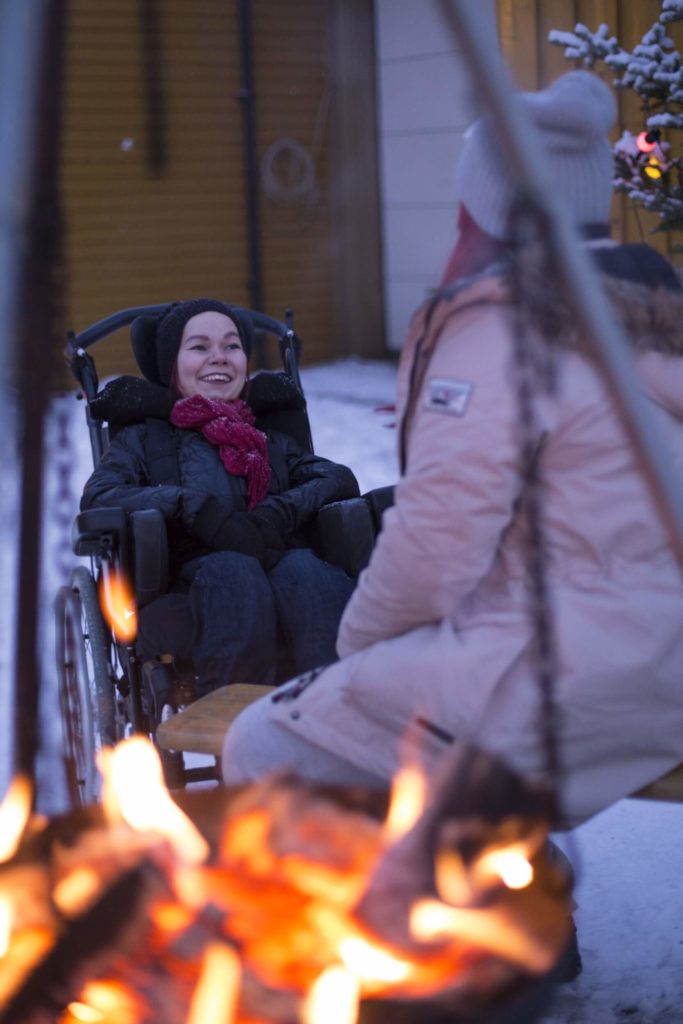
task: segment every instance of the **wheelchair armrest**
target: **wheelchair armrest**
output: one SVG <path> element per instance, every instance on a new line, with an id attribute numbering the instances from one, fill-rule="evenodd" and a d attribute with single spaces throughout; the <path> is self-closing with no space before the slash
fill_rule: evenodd
<path id="1" fill-rule="evenodd" d="M 382 517 L 387 508 L 391 507 L 394 502 L 394 491 L 395 489 L 393 485 L 388 485 L 383 487 L 374 489 L 365 493 L 362 497 L 368 504 L 371 513 L 376 534 L 380 532 L 382 525 Z"/>
<path id="2" fill-rule="evenodd" d="M 120 508 L 93 508 L 78 514 L 72 526 L 72 546 L 74 553 L 80 556 L 94 555 L 115 544 L 120 545 L 126 534 L 128 522 L 126 513 Z"/>
<path id="3" fill-rule="evenodd" d="M 137 605 L 143 607 L 155 598 L 166 592 L 169 582 L 169 549 L 166 523 L 162 514 L 156 509 L 134 511 L 130 516 L 130 522 L 133 546 L 134 588 Z"/>
<path id="4" fill-rule="evenodd" d="M 362 496 L 332 503 L 321 508 L 312 524 L 312 545 L 315 552 L 322 559 L 343 569 L 349 576 L 356 577 L 367 564 L 370 558 L 375 538 L 375 531 L 372 514 L 368 503 Z"/>

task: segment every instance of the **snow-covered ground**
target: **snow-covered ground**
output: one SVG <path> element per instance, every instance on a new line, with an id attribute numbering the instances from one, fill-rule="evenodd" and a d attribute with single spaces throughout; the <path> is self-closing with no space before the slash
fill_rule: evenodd
<path id="1" fill-rule="evenodd" d="M 624 800 L 576 831 L 570 851 L 579 869 L 576 918 L 584 961 L 584 973 L 573 983 L 560 988 L 543 1024 L 678 1024 L 683 1021 L 683 806 Z M 348 361 L 305 369 L 302 373 L 317 452 L 353 467 L 363 490 L 393 482 L 396 478 L 395 431 L 388 429 L 393 417 L 376 409 L 393 401 L 395 369 L 391 363 Z M 70 478 L 59 480 L 53 468 L 47 478 L 43 597 L 45 616 L 41 644 L 44 654 L 43 754 L 41 772 L 41 805 L 47 812 L 63 809 L 65 798 L 59 755 L 60 734 L 55 692 L 52 633 L 49 611 L 53 596 L 64 577 L 65 530 L 54 509 L 64 508 L 67 492 L 74 506 L 91 465 L 82 408 L 70 396 L 53 401 L 48 422 L 49 462 L 68 466 Z M 13 564 L 12 492 L 4 491 L 0 531 L 3 574 L 0 578 L 0 626 L 7 637 L 12 593 L 8 573 Z M 0 644 L 0 676 L 7 677 L 7 648 Z M 60 426 L 68 427 L 68 448 L 59 443 Z M 3 735 L 6 739 L 9 710 L 5 704 Z"/>

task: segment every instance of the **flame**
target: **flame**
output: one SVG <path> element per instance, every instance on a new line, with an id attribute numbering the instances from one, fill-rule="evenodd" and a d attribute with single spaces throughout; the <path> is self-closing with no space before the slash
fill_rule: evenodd
<path id="1" fill-rule="evenodd" d="M 72 871 L 55 885 L 52 895 L 53 900 L 62 913 L 68 916 L 73 916 L 85 910 L 91 903 L 100 890 L 101 886 L 99 876 L 93 869 L 86 866 L 81 866 Z"/>
<path id="2" fill-rule="evenodd" d="M 360 988 L 357 978 L 347 970 L 340 966 L 333 966 L 326 969 L 315 981 L 304 999 L 301 1012 L 301 1024 L 353 1024 L 357 1019 L 360 994 Z"/>
<path id="3" fill-rule="evenodd" d="M 514 890 L 525 888 L 531 884 L 534 876 L 533 867 L 523 852 L 518 849 L 509 848 L 501 850 L 495 850 L 483 855 L 482 860 L 482 865 L 486 865 L 499 876 L 507 887 Z"/>
<path id="4" fill-rule="evenodd" d="M 112 822 L 122 818 L 134 829 L 141 831 L 154 831 L 165 837 L 172 845 L 176 855 L 183 864 L 198 864 L 206 860 L 209 852 L 208 845 L 195 826 L 171 798 L 164 784 L 161 763 L 157 753 L 148 739 L 137 736 L 121 742 L 114 749 L 104 748 L 99 752 L 98 761 L 103 777 L 102 801 L 107 818 Z"/>
<path id="5" fill-rule="evenodd" d="M 140 1018 L 137 1005 L 137 1001 L 123 984 L 113 981 L 92 981 L 87 983 L 80 994 L 79 999 L 70 1003 L 59 1020 L 59 1024 L 71 1024 L 75 1021 L 84 1024 L 136 1024 Z"/>
<path id="6" fill-rule="evenodd" d="M 158 903 L 151 908 L 150 916 L 156 927 L 162 931 L 171 934 L 179 934 L 191 925 L 195 916 L 192 910 L 182 904 L 168 901 Z"/>
<path id="7" fill-rule="evenodd" d="M 384 827 L 385 837 L 388 842 L 396 841 L 399 837 L 409 831 L 420 817 L 424 809 L 427 790 L 425 775 L 416 765 L 406 765 L 398 770 L 393 780 L 392 785 L 390 804 Z"/>
<path id="8" fill-rule="evenodd" d="M 211 943 L 207 948 L 204 955 L 200 976 L 193 994 L 187 1019 L 187 1024 L 231 1024 L 235 1019 L 241 976 L 241 968 L 238 954 L 229 946 L 218 943 Z"/>
<path id="9" fill-rule="evenodd" d="M 29 818 L 31 806 L 32 790 L 31 784 L 26 776 L 19 775 L 11 782 L 0 808 L 0 863 L 7 861 L 15 854 Z"/>
<path id="10" fill-rule="evenodd" d="M 507 908 L 503 909 L 492 907 L 486 909 L 453 907 L 436 900 L 427 899 L 416 902 L 410 912 L 410 930 L 416 939 L 426 941 L 455 939 L 479 946 L 491 953 L 527 969 L 542 971 L 550 969 L 557 952 L 541 938 L 519 928 Z"/>
<path id="11" fill-rule="evenodd" d="M 540 850 L 547 837 L 547 831 L 542 825 L 532 829 L 522 838 L 511 838 L 506 842 L 484 847 L 470 863 L 466 863 L 457 849 L 443 849 L 438 852 L 435 861 L 435 881 L 437 893 L 446 903 L 457 906 L 471 904 L 484 891 L 501 884 L 512 890 L 526 889 L 534 880 L 534 868 L 529 858 Z"/>
<path id="12" fill-rule="evenodd" d="M 78 1001 L 74 1001 L 67 1006 L 67 1011 L 71 1018 L 79 1022 L 84 1022 L 84 1024 L 90 1024 L 90 1022 L 100 1022 L 104 1021 L 104 1016 L 100 1011 L 83 1003 Z"/>
<path id="13" fill-rule="evenodd" d="M 350 937 L 339 942 L 339 954 L 346 967 L 360 980 L 393 984 L 406 980 L 412 974 L 413 966 L 410 962 L 398 959 L 375 945 L 359 937 Z"/>
<path id="14" fill-rule="evenodd" d="M 4 957 L 9 948 L 12 925 L 14 915 L 12 906 L 9 900 L 4 896 L 0 895 L 0 958 Z"/>
<path id="15" fill-rule="evenodd" d="M 152 857 L 156 871 L 147 901 L 146 941 L 139 957 L 119 956 L 111 966 L 113 981 L 90 981 L 61 1015 L 57 1024 L 138 1024 L 148 1017 L 149 984 L 168 984 L 169 1005 L 180 999 L 185 1024 L 254 1024 L 276 1019 L 298 1019 L 301 1024 L 355 1024 L 361 998 L 430 998 L 445 990 L 507 985 L 516 968 L 527 974 L 550 969 L 558 956 L 570 922 L 566 893 L 544 855 L 548 829 L 541 821 L 512 815 L 494 825 L 481 817 L 447 820 L 424 850 L 412 841 L 426 830 L 413 827 L 427 804 L 427 778 L 417 766 L 402 767 L 395 779 L 385 822 L 286 776 L 268 776 L 231 796 L 212 860 L 205 839 L 167 793 L 158 756 L 148 739 L 137 736 L 99 754 L 103 783 L 102 801 L 107 825 L 85 830 L 78 844 L 56 848 L 49 871 L 41 868 L 49 919 L 42 932 L 15 903 L 14 895 L 33 888 L 19 885 L 0 890 L 0 999 L 16 983 L 6 978 L 13 961 L 20 962 L 22 978 L 59 938 L 63 919 L 84 913 L 118 874 Z M 7 799 L 0 809 L 0 819 L 14 816 L 7 856 L 11 856 L 27 823 L 26 781 L 22 800 Z M 395 843 L 411 829 L 407 842 Z M 407 851 L 408 859 L 391 859 Z"/>
<path id="16" fill-rule="evenodd" d="M 99 584 L 99 593 L 102 612 L 118 640 L 124 643 L 131 643 L 137 635 L 137 614 L 133 590 L 125 576 L 121 571 L 111 569 L 105 562 Z"/>

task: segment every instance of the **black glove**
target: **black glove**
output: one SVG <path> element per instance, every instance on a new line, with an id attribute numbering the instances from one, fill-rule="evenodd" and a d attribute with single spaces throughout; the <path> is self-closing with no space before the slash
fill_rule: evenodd
<path id="1" fill-rule="evenodd" d="M 142 422 L 148 418 L 168 419 L 173 406 L 173 400 L 170 390 L 152 383 L 142 378 L 127 376 L 121 376 L 108 383 L 102 391 L 92 399 L 89 405 L 90 413 L 95 420 L 104 420 L 124 425 Z"/>
<path id="2" fill-rule="evenodd" d="M 287 550 L 286 540 L 281 531 L 267 514 L 266 510 L 260 510 L 256 507 L 249 516 L 259 532 L 264 544 L 264 555 L 261 560 L 263 567 L 268 571 L 278 563 Z"/>
<path id="3" fill-rule="evenodd" d="M 194 520 L 192 528 L 196 536 L 209 547 L 216 551 L 229 550 L 253 556 L 262 561 L 265 553 L 265 544 L 259 528 L 246 513 L 234 508 L 231 504 L 213 495 L 209 495 L 202 503 Z"/>

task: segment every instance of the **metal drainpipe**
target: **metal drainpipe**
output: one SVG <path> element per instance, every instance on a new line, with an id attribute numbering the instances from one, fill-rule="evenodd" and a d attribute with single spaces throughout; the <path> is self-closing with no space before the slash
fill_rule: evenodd
<path id="1" fill-rule="evenodd" d="M 242 105 L 243 117 L 243 148 L 245 175 L 247 216 L 247 239 L 249 270 L 248 285 L 251 308 L 262 312 L 262 270 L 259 205 L 258 167 L 256 143 L 255 99 L 253 73 L 251 6 L 250 0 L 238 0 L 238 9 L 242 79 L 238 97 Z M 262 335 L 256 334 L 254 358 L 257 368 L 267 366 Z"/>

